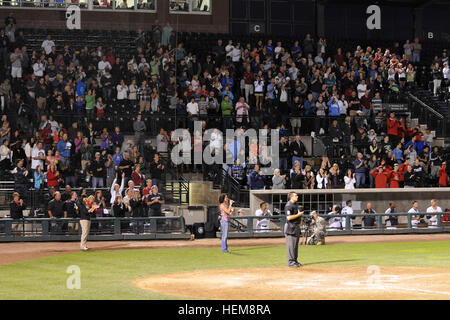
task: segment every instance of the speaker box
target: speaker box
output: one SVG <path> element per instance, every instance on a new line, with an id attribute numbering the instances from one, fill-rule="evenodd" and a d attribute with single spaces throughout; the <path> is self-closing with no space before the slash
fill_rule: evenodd
<path id="1" fill-rule="evenodd" d="M 211 223 L 217 231 L 220 226 L 219 217 L 219 206 L 208 206 L 207 209 L 207 223 Z"/>
<path id="2" fill-rule="evenodd" d="M 196 239 L 205 238 L 205 224 L 203 223 L 194 223 L 193 228 L 194 234 Z"/>

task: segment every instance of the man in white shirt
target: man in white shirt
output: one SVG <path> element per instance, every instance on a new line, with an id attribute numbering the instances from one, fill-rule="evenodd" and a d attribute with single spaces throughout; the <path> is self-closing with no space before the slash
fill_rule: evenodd
<path id="1" fill-rule="evenodd" d="M 418 201 L 413 201 L 413 205 L 411 209 L 407 212 L 413 214 L 411 217 L 411 220 L 412 228 L 417 228 L 421 218 L 419 214 L 418 216 L 419 211 L 418 208 Z"/>
<path id="2" fill-rule="evenodd" d="M 109 62 L 109 61 L 106 60 L 106 56 L 102 56 L 102 60 L 98 62 L 98 70 L 101 77 L 104 73 L 106 68 L 108 68 L 108 70 L 111 70 L 111 66 Z"/>
<path id="3" fill-rule="evenodd" d="M 33 148 L 31 156 L 32 156 L 31 170 L 32 168 L 34 171 L 39 164 L 42 170 L 43 169 L 45 157 L 45 151 L 46 150 L 42 149 L 42 143 L 40 142 L 38 142 L 35 148 Z"/>
<path id="4" fill-rule="evenodd" d="M 195 102 L 195 98 L 192 97 L 190 102 L 187 104 L 187 108 L 186 109 L 189 115 L 189 116 L 194 117 L 192 116 L 197 116 L 199 112 L 199 108 L 197 103 Z"/>
<path id="5" fill-rule="evenodd" d="M 347 200 L 346 202 L 346 206 L 342 209 L 341 214 L 344 215 L 353 215 L 352 200 Z M 346 222 L 347 216 L 346 218 L 345 216 L 341 218 L 342 227 L 345 231 L 346 227 Z M 349 220 L 349 224 L 350 230 L 352 227 L 352 216 Z"/>
<path id="6" fill-rule="evenodd" d="M 228 44 L 225 48 L 226 54 L 226 56 L 230 56 L 228 57 L 232 58 L 232 54 L 234 47 L 232 43 L 234 42 L 231 40 L 229 40 Z"/>
<path id="7" fill-rule="evenodd" d="M 43 64 L 40 59 L 36 59 L 38 60 L 33 64 L 33 67 L 34 75 L 39 78 L 44 76 L 44 72 L 45 68 Z"/>
<path id="8" fill-rule="evenodd" d="M 339 213 L 338 206 L 333 204 L 332 211 L 327 214 L 332 216 L 331 217 L 328 221 L 329 225 L 329 229 L 336 230 L 340 230 L 342 226 L 341 221 L 342 220 L 341 217 L 337 217 L 332 215 L 338 215 Z"/>
<path id="9" fill-rule="evenodd" d="M 55 45 L 55 43 L 51 39 L 51 35 L 47 35 L 47 39 L 43 41 L 42 45 L 40 46 L 45 49 L 45 54 L 48 55 L 51 53 L 53 45 L 54 47 Z"/>
<path id="10" fill-rule="evenodd" d="M 270 219 L 266 218 L 262 219 L 258 219 L 257 221 L 256 228 L 256 232 L 269 232 L 270 230 Z M 263 202 L 261 203 L 260 204 L 260 209 L 256 210 L 255 215 L 256 216 L 264 216 L 262 217 L 272 216 L 272 215 L 268 207 L 268 203 L 267 202 Z"/>
<path id="11" fill-rule="evenodd" d="M 363 97 L 367 89 L 367 86 L 365 80 L 366 79 L 362 79 L 360 84 L 357 86 L 358 98 L 358 99 L 362 99 L 360 98 Z"/>
<path id="12" fill-rule="evenodd" d="M 239 61 L 241 57 L 241 53 L 240 44 L 237 44 L 236 47 L 233 48 L 231 54 L 233 64 L 234 63 L 240 62 Z"/>
<path id="13" fill-rule="evenodd" d="M 435 199 L 430 200 L 431 206 L 427 208 L 426 213 L 441 213 L 443 212 L 441 208 L 442 207 L 437 206 L 437 200 Z M 427 215 L 428 222 L 430 227 L 436 227 L 437 225 L 437 215 Z"/>

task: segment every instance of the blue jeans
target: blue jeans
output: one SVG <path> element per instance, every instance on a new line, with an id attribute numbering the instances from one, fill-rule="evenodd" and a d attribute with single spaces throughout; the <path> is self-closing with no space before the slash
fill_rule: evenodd
<path id="1" fill-rule="evenodd" d="M 221 230 L 222 234 L 221 241 L 221 248 L 222 252 L 224 252 L 228 250 L 227 241 L 228 236 L 229 222 L 227 221 L 221 220 Z"/>
<path id="2" fill-rule="evenodd" d="M 356 181 L 356 188 L 362 188 L 365 183 L 365 173 L 356 173 L 355 179 Z"/>
<path id="3" fill-rule="evenodd" d="M 158 188 L 158 190 L 161 190 L 161 181 L 159 179 L 153 178 L 152 181 L 152 185 L 156 185 Z"/>
<path id="4" fill-rule="evenodd" d="M 287 170 L 287 159 L 285 158 L 280 158 L 279 161 L 279 169 L 282 170 Z"/>
<path id="5" fill-rule="evenodd" d="M 365 117 L 370 117 L 371 113 L 371 109 L 362 108 L 363 113 Z"/>
<path id="6" fill-rule="evenodd" d="M 99 188 L 103 188 L 104 184 L 103 183 L 103 178 L 101 177 L 92 177 L 92 188 L 95 189 L 98 187 Z"/>
<path id="7" fill-rule="evenodd" d="M 303 157 L 293 156 L 292 159 L 292 167 L 294 167 L 294 165 L 295 161 L 299 161 L 300 163 L 300 169 L 303 169 Z"/>
<path id="8" fill-rule="evenodd" d="M 416 62 L 420 62 L 420 53 L 414 52 L 413 51 L 413 55 L 412 59 L 413 57 L 412 61 L 415 63 Z"/>

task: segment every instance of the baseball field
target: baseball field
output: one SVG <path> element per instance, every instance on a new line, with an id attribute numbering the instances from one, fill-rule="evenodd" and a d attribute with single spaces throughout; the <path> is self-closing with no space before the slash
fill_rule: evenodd
<path id="1" fill-rule="evenodd" d="M 450 234 L 433 235 L 355 236 L 329 237 L 325 246 L 300 246 L 299 260 L 305 267 L 297 269 L 286 268 L 286 251 L 283 238 L 267 239 L 229 240 L 231 255 L 220 252 L 220 239 L 205 239 L 189 241 L 90 242 L 91 252 L 78 252 L 79 243 L 0 243 L 0 299 L 218 299 L 430 299 L 450 299 Z"/>

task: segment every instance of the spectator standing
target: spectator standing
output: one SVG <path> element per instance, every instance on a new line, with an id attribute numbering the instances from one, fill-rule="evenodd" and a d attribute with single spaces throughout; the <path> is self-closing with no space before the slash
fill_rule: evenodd
<path id="1" fill-rule="evenodd" d="M 273 181 L 272 188 L 273 189 L 285 189 L 286 181 L 286 175 L 280 175 L 280 169 L 275 169 L 274 171 L 274 175 L 272 178 L 272 183 Z"/>
<path id="2" fill-rule="evenodd" d="M 419 42 L 419 38 L 415 38 L 414 42 L 412 45 L 412 51 L 413 49 L 412 56 L 412 62 L 415 63 L 420 63 L 422 47 L 421 43 Z"/>
<path id="3" fill-rule="evenodd" d="M 250 174 L 248 178 L 248 184 L 250 189 L 253 190 L 259 190 L 264 189 L 265 183 L 264 184 L 264 179 L 260 170 L 259 165 L 255 165 L 253 170 Z"/>
<path id="4" fill-rule="evenodd" d="M 295 136 L 295 141 L 291 142 L 290 146 L 292 159 L 292 166 L 294 166 L 295 161 L 299 161 L 300 165 L 300 169 L 303 169 L 303 157 L 307 156 L 306 148 L 305 147 L 299 135 Z"/>
<path id="5" fill-rule="evenodd" d="M 363 159 L 363 155 L 360 151 L 359 153 L 358 151 L 357 158 L 353 163 L 356 175 L 355 174 L 356 182 L 356 188 L 361 188 L 365 185 L 365 181 L 367 168 L 367 161 Z"/>
<path id="6" fill-rule="evenodd" d="M 147 127 L 144 121 L 142 121 L 142 117 L 141 114 L 138 114 L 136 119 L 133 124 L 133 129 L 135 133 L 135 143 L 138 147 L 141 153 L 145 150 L 143 148 L 145 140 L 145 132 L 147 131 Z"/>
<path id="7" fill-rule="evenodd" d="M 159 190 L 161 188 L 162 180 L 162 176 L 164 172 L 165 166 L 160 160 L 159 154 L 154 154 L 154 159 L 150 166 L 150 172 L 153 184 L 157 186 Z"/>

